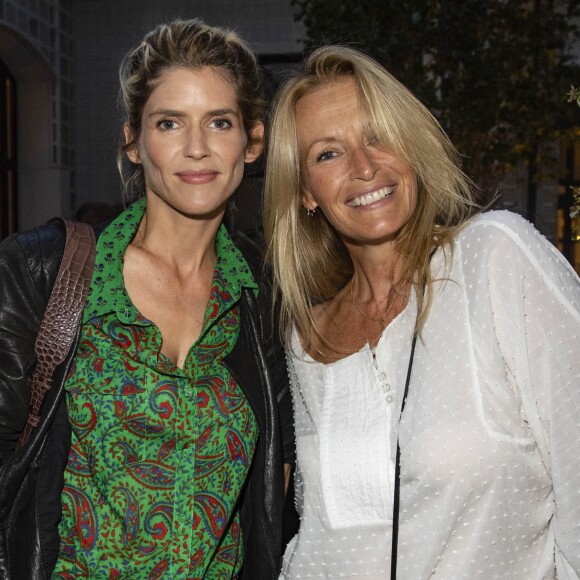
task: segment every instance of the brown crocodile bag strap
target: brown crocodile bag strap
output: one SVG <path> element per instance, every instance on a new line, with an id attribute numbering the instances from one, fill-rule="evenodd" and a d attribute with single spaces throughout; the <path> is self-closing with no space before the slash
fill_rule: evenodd
<path id="1" fill-rule="evenodd" d="M 24 446 L 30 435 L 41 419 L 40 412 L 43 400 L 52 386 L 52 376 L 56 367 L 64 361 L 70 350 L 80 322 L 93 271 L 95 252 L 95 235 L 92 227 L 83 223 L 64 220 L 66 228 L 66 244 L 62 260 L 44 316 L 40 326 L 35 345 L 37 364 L 32 378 L 28 420 L 18 442 L 17 447 Z"/>

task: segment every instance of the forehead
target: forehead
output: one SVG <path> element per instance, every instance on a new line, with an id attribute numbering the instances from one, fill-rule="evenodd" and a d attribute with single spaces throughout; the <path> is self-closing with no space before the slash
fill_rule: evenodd
<path id="1" fill-rule="evenodd" d="M 298 138 L 300 149 L 303 150 L 318 141 L 330 140 L 364 126 L 364 115 L 360 103 L 359 93 L 355 80 L 349 76 L 316 88 L 304 95 L 297 101 L 295 109 Z"/>
<path id="2" fill-rule="evenodd" d="M 207 105 L 211 104 L 211 108 L 222 108 L 227 107 L 237 110 L 237 96 L 235 88 L 225 73 L 213 67 L 205 67 L 198 70 L 183 68 L 171 68 L 163 72 L 151 93 L 144 108 L 149 108 L 159 106 L 165 103 L 188 105 L 194 104 Z"/>
<path id="3" fill-rule="evenodd" d="M 345 77 L 327 83 L 311 90 L 299 98 L 296 104 L 296 118 L 311 116 L 323 116 L 331 114 L 342 109 L 355 110 L 359 108 L 359 99 L 357 86 L 354 79 L 350 77 Z"/>

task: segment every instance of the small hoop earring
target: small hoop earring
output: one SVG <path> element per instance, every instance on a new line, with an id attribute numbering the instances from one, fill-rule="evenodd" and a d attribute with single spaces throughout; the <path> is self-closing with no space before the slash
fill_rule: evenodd
<path id="1" fill-rule="evenodd" d="M 308 208 L 306 208 L 307 217 L 309 218 L 313 218 L 316 212 L 316 208 L 312 209 Z"/>

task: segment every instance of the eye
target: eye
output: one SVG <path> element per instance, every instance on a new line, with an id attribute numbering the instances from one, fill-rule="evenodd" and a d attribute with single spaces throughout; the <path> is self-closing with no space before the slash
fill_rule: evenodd
<path id="1" fill-rule="evenodd" d="M 232 127 L 232 123 L 227 119 L 225 118 L 217 118 L 212 121 L 211 126 L 217 129 L 227 129 Z"/>
<path id="2" fill-rule="evenodd" d="M 163 119 L 158 122 L 157 125 L 161 130 L 165 130 L 166 131 L 171 130 L 177 128 L 177 122 L 170 119 Z"/>
<path id="3" fill-rule="evenodd" d="M 335 152 L 331 151 L 324 151 L 316 155 L 316 161 L 319 162 L 326 161 L 331 159 L 335 156 Z"/>

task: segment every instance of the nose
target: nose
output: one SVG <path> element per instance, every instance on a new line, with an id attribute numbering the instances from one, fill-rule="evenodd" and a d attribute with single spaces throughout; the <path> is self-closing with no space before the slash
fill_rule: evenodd
<path id="1" fill-rule="evenodd" d="M 198 128 L 192 128 L 187 132 L 185 140 L 184 149 L 185 156 L 195 159 L 201 159 L 209 155 L 209 150 L 207 136 L 204 131 Z"/>
<path id="2" fill-rule="evenodd" d="M 375 176 L 379 169 L 379 166 L 371 152 L 364 148 L 359 148 L 351 153 L 351 166 L 352 164 L 351 175 L 351 179 L 360 179 L 366 181 L 371 181 Z"/>

